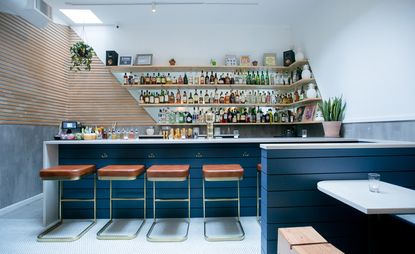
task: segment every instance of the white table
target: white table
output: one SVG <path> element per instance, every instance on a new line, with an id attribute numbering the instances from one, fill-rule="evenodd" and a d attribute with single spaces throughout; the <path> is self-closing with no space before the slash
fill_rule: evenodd
<path id="1" fill-rule="evenodd" d="M 317 183 L 318 190 L 366 214 L 396 214 L 415 213 L 415 190 L 410 189 L 380 181 L 380 193 L 370 192 L 368 186 L 368 180 L 329 180 L 327 181 L 321 181 Z"/>

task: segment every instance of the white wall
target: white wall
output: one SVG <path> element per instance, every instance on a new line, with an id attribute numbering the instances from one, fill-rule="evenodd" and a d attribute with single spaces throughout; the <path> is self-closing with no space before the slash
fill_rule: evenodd
<path id="1" fill-rule="evenodd" d="M 167 65 L 170 58 L 174 57 L 178 65 L 194 64 L 195 65 L 208 65 L 211 58 L 215 58 L 219 65 L 223 63 L 225 54 L 234 54 L 238 56 L 245 54 L 251 56 L 251 60 L 258 60 L 261 64 L 263 53 L 273 52 L 278 53 L 279 62 L 282 63 L 282 52 L 292 47 L 291 30 L 287 26 L 243 25 L 193 24 L 157 24 L 153 25 L 149 24 L 135 25 L 121 26 L 118 30 L 114 26 L 94 27 L 85 27 L 85 33 L 87 41 L 95 50 L 100 58 L 105 61 L 105 50 L 115 49 L 121 55 L 134 55 L 138 53 L 153 53 L 153 65 Z M 82 37 L 82 28 L 74 26 L 74 30 Z"/>
<path id="2" fill-rule="evenodd" d="M 414 83 L 415 35 L 415 0 L 378 0 L 354 1 L 323 0 L 319 6 L 309 11 L 305 21 L 299 22 L 293 26 L 293 39 L 302 47 L 310 61 L 320 90 L 323 98 L 342 95 L 348 102 L 345 122 L 381 121 L 398 120 L 415 120 L 415 87 Z"/>

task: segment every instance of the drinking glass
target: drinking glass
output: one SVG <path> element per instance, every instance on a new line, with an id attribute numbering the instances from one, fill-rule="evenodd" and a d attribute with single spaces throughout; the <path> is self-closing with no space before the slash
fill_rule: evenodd
<path id="1" fill-rule="evenodd" d="M 306 138 L 307 136 L 307 129 L 302 129 L 302 138 Z"/>
<path id="2" fill-rule="evenodd" d="M 379 192 L 380 178 L 380 174 L 376 173 L 368 173 L 369 186 L 369 190 L 372 192 Z"/>

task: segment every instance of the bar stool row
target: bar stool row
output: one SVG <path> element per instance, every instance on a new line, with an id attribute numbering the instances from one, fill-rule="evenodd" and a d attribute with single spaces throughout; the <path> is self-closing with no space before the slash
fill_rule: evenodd
<path id="1" fill-rule="evenodd" d="M 146 180 L 153 182 L 153 222 L 147 234 L 147 240 L 157 242 L 183 241 L 187 239 L 190 223 L 190 182 L 189 165 L 153 165 L 146 170 L 144 165 L 110 165 L 96 170 L 95 165 L 62 165 L 43 169 L 39 172 L 42 180 L 54 180 L 58 181 L 58 222 L 39 234 L 37 240 L 44 242 L 51 242 L 74 241 L 80 238 L 90 229 L 96 224 L 96 199 L 96 179 L 109 181 L 109 221 L 97 232 L 97 238 L 103 240 L 126 240 L 135 238 L 142 227 L 146 219 Z M 240 194 L 239 181 L 243 179 L 244 169 L 238 164 L 214 164 L 212 165 L 203 165 L 202 171 L 203 173 L 203 204 L 204 236 L 207 241 L 216 241 L 243 240 L 245 235 L 243 228 L 240 222 Z M 158 223 L 156 216 L 156 204 L 160 202 L 187 202 L 188 215 L 186 219 L 187 227 L 185 234 L 178 236 L 155 236 L 153 232 Z M 208 220 L 206 216 L 206 202 L 220 202 L 223 201 L 237 201 L 237 216 L 236 221 L 239 231 L 237 234 L 216 235 L 207 233 Z M 143 201 L 143 207 L 144 211 L 142 220 L 137 229 L 133 234 L 125 234 L 105 233 L 113 222 L 113 201 L 118 201 L 125 200 Z M 53 235 L 53 232 L 59 228 L 63 224 L 62 211 L 62 202 L 93 202 L 93 218 L 87 226 L 78 234 L 74 236 L 65 236 Z M 93 175 L 93 199 L 86 198 L 82 199 L 63 198 L 63 181 L 75 181 L 89 175 Z M 205 182 L 212 181 L 237 181 L 237 198 L 206 198 L 206 193 Z M 112 181 L 129 181 L 137 179 L 143 175 L 143 197 L 114 198 Z M 187 181 L 188 196 L 184 198 L 167 199 L 157 198 L 156 191 L 156 182 L 184 182 Z"/>

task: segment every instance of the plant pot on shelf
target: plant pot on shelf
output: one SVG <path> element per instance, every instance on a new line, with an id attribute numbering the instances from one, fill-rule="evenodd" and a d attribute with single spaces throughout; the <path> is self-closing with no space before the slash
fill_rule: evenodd
<path id="1" fill-rule="evenodd" d="M 325 137 L 336 138 L 336 137 L 340 137 L 341 121 L 325 121 L 323 122 L 322 123 Z"/>

